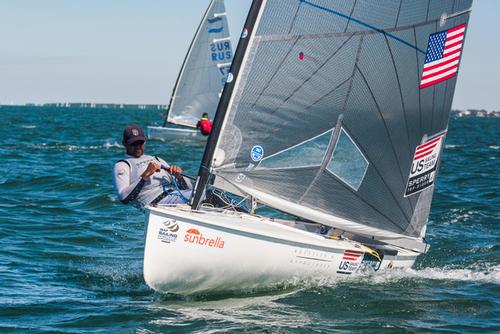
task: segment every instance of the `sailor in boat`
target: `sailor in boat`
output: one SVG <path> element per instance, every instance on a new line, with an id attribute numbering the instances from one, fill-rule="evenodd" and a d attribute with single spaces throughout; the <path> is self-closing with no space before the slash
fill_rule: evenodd
<path id="1" fill-rule="evenodd" d="M 206 113 L 203 113 L 196 126 L 200 131 L 203 135 L 208 136 L 210 133 L 212 129 L 212 122 L 209 118 L 208 113 L 204 112 Z"/>
<path id="2" fill-rule="evenodd" d="M 188 202 L 192 192 L 192 186 L 189 180 L 182 176 L 182 169 L 178 166 L 170 165 L 161 158 L 144 154 L 145 145 L 147 140 L 142 129 L 137 125 L 129 125 L 124 130 L 122 143 L 126 150 L 126 156 L 115 164 L 113 174 L 113 182 L 119 198 L 122 203 L 127 204 L 131 204 L 139 208 L 143 208 L 148 205 L 156 205 L 183 204 Z"/>
<path id="3" fill-rule="evenodd" d="M 125 204 L 131 204 L 141 209 L 147 206 L 187 204 L 192 194 L 192 185 L 189 179 L 183 175 L 181 167 L 170 165 L 161 158 L 143 154 L 147 138 L 139 125 L 130 125 L 124 129 L 122 142 L 126 150 L 126 157 L 115 164 L 113 174 L 113 182 L 121 202 Z M 219 208 L 232 208 L 239 211 L 249 212 L 246 208 L 227 196 L 224 192 L 216 189 L 208 189 L 203 198 L 204 205 Z"/>

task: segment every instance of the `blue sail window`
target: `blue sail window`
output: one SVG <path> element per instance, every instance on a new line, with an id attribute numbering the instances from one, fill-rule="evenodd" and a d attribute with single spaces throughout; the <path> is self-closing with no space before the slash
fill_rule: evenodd
<path id="1" fill-rule="evenodd" d="M 298 168 L 320 166 L 323 160 L 332 136 L 333 130 L 331 130 L 320 135 L 281 151 L 263 159 L 258 166 L 258 168 L 271 168 L 275 169 L 292 168 Z"/>
<path id="2" fill-rule="evenodd" d="M 349 135 L 342 129 L 341 130 L 331 159 L 326 169 L 333 174 L 343 182 L 355 190 L 358 190 L 365 176 L 369 163 Z"/>

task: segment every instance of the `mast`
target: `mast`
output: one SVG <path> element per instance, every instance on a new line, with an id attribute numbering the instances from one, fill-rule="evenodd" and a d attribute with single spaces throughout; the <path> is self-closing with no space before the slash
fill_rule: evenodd
<path id="1" fill-rule="evenodd" d="M 191 199 L 191 206 L 194 210 L 198 208 L 203 194 L 209 180 L 213 157 L 217 143 L 229 104 L 238 76 L 250 39 L 254 32 L 255 24 L 261 10 L 263 0 L 253 0 L 245 24 L 243 32 L 234 56 L 229 75 L 233 75 L 233 79 L 227 82 L 224 88 L 213 123 L 213 127 L 206 146 L 200 167 L 194 191 L 194 195 Z"/>
<path id="2" fill-rule="evenodd" d="M 172 91 L 164 121 L 162 127 L 166 127 L 169 113 L 175 94 L 178 88 L 178 84 L 186 65 L 187 60 L 190 56 L 193 46 L 200 32 L 204 22 L 206 20 L 212 6 L 216 0 L 211 0 L 205 12 L 203 17 L 198 26 L 195 34 L 191 42 L 187 53 L 183 60 L 182 64 Z"/>

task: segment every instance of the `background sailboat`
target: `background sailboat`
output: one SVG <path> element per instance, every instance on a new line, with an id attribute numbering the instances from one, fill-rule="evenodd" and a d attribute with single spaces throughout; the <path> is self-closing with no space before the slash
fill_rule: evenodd
<path id="1" fill-rule="evenodd" d="M 207 137 L 201 135 L 196 129 L 196 125 L 203 112 L 207 112 L 211 120 L 214 117 L 223 87 L 226 82 L 233 56 L 224 0 L 212 0 L 209 5 L 200 23 L 184 60 L 172 93 L 168 108 L 168 113 L 163 125 L 159 127 L 148 126 L 148 138 L 153 139 L 169 140 L 195 138 L 205 141 Z"/>
<path id="2" fill-rule="evenodd" d="M 382 2 L 363 1 L 339 2 L 317 0 L 305 1 L 254 0 L 231 70 L 233 80 L 229 80 L 222 95 L 211 136 L 205 151 L 191 208 L 149 208 L 144 268 L 145 279 L 154 289 L 184 292 L 227 286 L 249 286 L 289 279 L 351 274 L 367 268 L 377 271 L 395 268 L 410 268 L 419 254 L 426 252 L 425 231 L 441 153 L 447 129 L 453 95 L 472 1 Z M 200 205 L 203 194 L 214 175 L 230 187 L 218 186 L 231 192 L 231 187 L 250 198 L 307 221 L 283 221 L 206 209 Z M 163 233 L 169 236 L 168 243 L 159 236 Z M 177 231 L 168 230 L 173 222 Z"/>

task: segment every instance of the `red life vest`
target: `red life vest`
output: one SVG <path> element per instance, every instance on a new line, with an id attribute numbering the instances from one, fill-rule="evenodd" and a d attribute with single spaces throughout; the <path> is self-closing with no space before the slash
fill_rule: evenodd
<path id="1" fill-rule="evenodd" d="M 209 135 L 212 129 L 212 121 L 211 121 L 207 119 L 200 119 L 199 123 L 199 127 L 202 134 L 205 135 Z"/>

